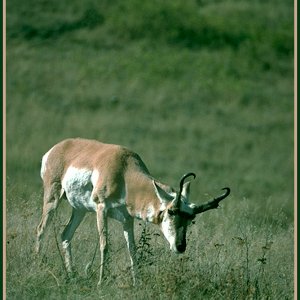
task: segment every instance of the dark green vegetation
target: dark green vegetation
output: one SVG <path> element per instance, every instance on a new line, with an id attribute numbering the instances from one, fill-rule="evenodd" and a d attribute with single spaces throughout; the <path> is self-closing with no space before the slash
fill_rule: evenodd
<path id="1" fill-rule="evenodd" d="M 293 299 L 293 1 L 195 0 L 141 1 L 137 0 L 119 1 L 33 1 L 7 0 L 7 299 L 145 299 Z M 39 170 L 41 157 L 53 144 L 65 138 L 77 136 L 125 145 L 139 153 L 154 176 L 162 181 L 177 187 L 180 176 L 187 171 L 194 171 L 198 176 L 192 184 L 192 201 L 199 203 L 219 194 L 222 187 L 230 186 L 233 192 L 222 204 L 222 209 L 208 212 L 198 217 L 189 230 L 187 252 L 180 256 L 170 253 L 166 242 L 155 227 L 150 225 L 145 229 L 137 221 L 136 234 L 141 264 L 141 286 L 133 289 L 130 284 L 129 260 L 120 224 L 110 221 L 110 275 L 102 289 L 96 290 L 99 263 L 97 251 L 89 279 L 84 276 L 84 268 L 93 257 L 97 241 L 95 215 L 89 215 L 78 229 L 73 241 L 73 253 L 78 274 L 72 282 L 66 281 L 57 244 L 59 236 L 70 215 L 70 209 L 66 202 L 62 204 L 54 225 L 50 228 L 41 257 L 36 258 L 33 251 L 36 226 L 40 219 L 42 204 L 42 190 Z"/>

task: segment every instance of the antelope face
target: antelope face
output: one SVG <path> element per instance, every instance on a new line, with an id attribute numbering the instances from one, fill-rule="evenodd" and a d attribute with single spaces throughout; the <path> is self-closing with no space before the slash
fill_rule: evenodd
<path id="1" fill-rule="evenodd" d="M 195 217 L 186 213 L 178 209 L 172 207 L 165 210 L 161 224 L 161 229 L 165 237 L 170 245 L 170 250 L 176 253 L 184 253 L 186 249 L 186 235 L 187 229 L 190 224 Z"/>
<path id="2" fill-rule="evenodd" d="M 189 176 L 194 175 L 192 172 L 183 176 L 180 183 L 180 189 L 178 193 L 173 191 L 175 190 L 167 191 L 157 183 L 154 181 L 155 191 L 161 203 L 161 221 L 160 225 L 163 233 L 170 245 L 171 250 L 176 253 L 181 253 L 185 252 L 186 248 L 186 234 L 188 226 L 191 223 L 195 216 L 193 209 L 193 204 L 188 203 L 190 182 L 184 183 L 184 180 Z"/>

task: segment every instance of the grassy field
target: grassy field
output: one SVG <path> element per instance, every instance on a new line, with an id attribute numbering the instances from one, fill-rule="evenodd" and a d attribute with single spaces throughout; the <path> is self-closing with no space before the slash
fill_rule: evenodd
<path id="1" fill-rule="evenodd" d="M 102 1 L 30 1 L 12 0 L 7 2 L 7 262 L 7 299 L 281 299 L 292 299 L 294 294 L 293 157 L 293 1 L 232 0 Z M 34 251 L 35 230 L 41 216 L 42 202 L 42 185 L 39 173 L 41 157 L 52 145 L 65 138 L 79 136 L 127 146 L 140 154 L 154 177 L 175 187 L 183 173 L 191 171 L 197 174 L 191 190 L 193 202 L 201 203 L 220 193 L 220 189 L 229 185 L 233 193 L 222 203 L 222 209 L 211 211 L 199 216 L 189 230 L 187 251 L 182 255 L 171 254 L 167 243 L 154 225 L 136 222 L 136 239 L 139 246 L 141 284 L 137 287 L 131 287 L 128 255 L 120 224 L 113 221 L 109 222 L 110 274 L 101 290 L 96 288 L 99 264 L 95 215 L 89 214 L 77 231 L 72 243 L 76 269 L 78 273 L 73 281 L 67 281 L 58 246 L 61 231 L 71 215 L 68 203 L 62 203 L 46 238 L 42 255 L 36 258 Z M 84 268 L 95 254 L 91 276 L 85 277 Z"/>

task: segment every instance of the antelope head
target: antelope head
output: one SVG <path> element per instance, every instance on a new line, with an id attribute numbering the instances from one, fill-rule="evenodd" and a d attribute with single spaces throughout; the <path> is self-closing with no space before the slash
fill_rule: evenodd
<path id="1" fill-rule="evenodd" d="M 211 209 L 218 208 L 219 206 L 219 202 L 225 198 L 231 193 L 228 187 L 222 189 L 226 192 L 210 201 L 201 205 L 197 205 L 193 203 L 189 203 L 190 181 L 185 182 L 187 178 L 192 176 L 195 180 L 196 176 L 194 173 L 187 173 L 180 178 L 179 188 L 179 192 L 174 192 L 174 190 L 168 191 L 164 188 L 163 188 L 154 181 L 155 191 L 161 203 L 160 222 L 161 229 L 170 246 L 171 250 L 176 253 L 183 253 L 186 249 L 186 234 L 188 226 L 196 216 L 196 215 Z"/>

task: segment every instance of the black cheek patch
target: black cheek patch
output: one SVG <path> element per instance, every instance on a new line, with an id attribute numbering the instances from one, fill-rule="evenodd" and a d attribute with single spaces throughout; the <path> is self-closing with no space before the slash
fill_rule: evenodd
<path id="1" fill-rule="evenodd" d="M 183 212 L 179 212 L 179 216 L 187 220 L 193 220 L 195 217 L 195 215 L 193 215 Z"/>
<path id="2" fill-rule="evenodd" d="M 171 216 L 178 216 L 184 219 L 189 220 L 193 220 L 195 217 L 195 215 L 193 215 L 183 212 L 178 209 L 168 209 L 168 214 Z"/>
<path id="3" fill-rule="evenodd" d="M 168 214 L 171 216 L 175 216 L 179 214 L 180 213 L 179 209 L 168 209 Z"/>

